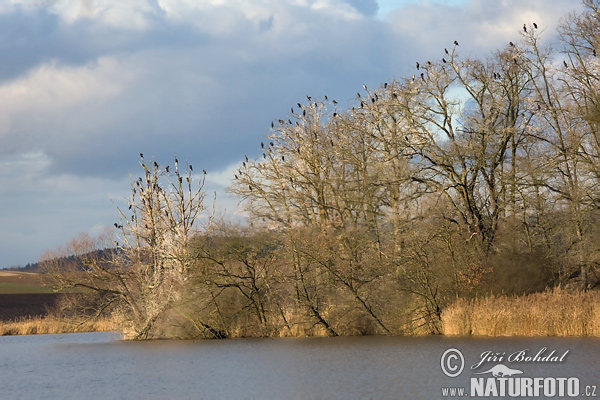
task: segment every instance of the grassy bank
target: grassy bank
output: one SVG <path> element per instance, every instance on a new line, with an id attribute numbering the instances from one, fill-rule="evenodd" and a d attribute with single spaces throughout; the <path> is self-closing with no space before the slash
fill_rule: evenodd
<path id="1" fill-rule="evenodd" d="M 51 334 L 56 334 L 82 332 L 116 331 L 118 326 L 115 320 L 108 318 L 103 318 L 78 324 L 70 321 L 61 320 L 51 316 L 44 317 L 22 318 L 17 320 L 4 322 L 0 322 L 0 336 L 11 335 Z"/>
<path id="2" fill-rule="evenodd" d="M 478 336 L 591 336 L 600 337 L 600 291 L 578 292 L 570 292 L 556 288 L 545 292 L 516 297 L 496 296 L 475 299 L 471 301 L 459 299 L 442 313 L 443 334 L 453 336 L 471 335 Z"/>

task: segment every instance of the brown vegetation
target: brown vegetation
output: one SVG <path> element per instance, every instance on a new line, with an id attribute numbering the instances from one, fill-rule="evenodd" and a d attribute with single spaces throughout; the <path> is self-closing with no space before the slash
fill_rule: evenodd
<path id="1" fill-rule="evenodd" d="M 472 335 L 477 336 L 593 336 L 600 337 L 600 291 L 576 292 L 556 288 L 540 293 L 536 293 L 523 296 L 492 296 L 470 300 L 460 299 L 444 310 L 442 314 L 442 330 L 445 335 L 456 336 Z"/>
<path id="2" fill-rule="evenodd" d="M 84 332 L 118 331 L 119 325 L 115 319 L 103 317 L 78 323 L 69 320 L 59 319 L 53 316 L 48 316 L 44 317 L 23 317 L 17 320 L 0 322 L 0 336 L 9 335 L 55 334 Z"/>

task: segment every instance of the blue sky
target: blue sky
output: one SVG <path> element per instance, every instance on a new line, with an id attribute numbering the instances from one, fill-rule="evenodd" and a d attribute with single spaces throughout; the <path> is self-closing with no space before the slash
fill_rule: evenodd
<path id="1" fill-rule="evenodd" d="M 344 108 L 354 106 L 354 95 L 365 84 L 374 88 L 388 80 L 413 74 L 415 62 L 442 57 L 443 49 L 458 40 L 464 56 L 484 56 L 518 39 L 523 23 L 536 22 L 544 31 L 545 40 L 551 41 L 558 18 L 580 6 L 572 0 L 408 0 L 404 1 L 380 0 L 75 0 L 0 1 L 0 178 L 0 268 L 35 262 L 45 250 L 58 247 L 82 231 L 95 236 L 118 220 L 115 204 L 122 204 L 129 190 L 129 174 L 139 174 L 138 156 L 140 152 L 166 166 L 176 156 L 193 164 L 196 172 L 206 168 L 208 192 L 217 191 L 217 208 L 232 216 L 237 214 L 237 201 L 223 193 L 244 155 L 256 157 L 272 120 L 286 119 L 291 106 L 306 101 L 306 96 L 335 98 Z"/>

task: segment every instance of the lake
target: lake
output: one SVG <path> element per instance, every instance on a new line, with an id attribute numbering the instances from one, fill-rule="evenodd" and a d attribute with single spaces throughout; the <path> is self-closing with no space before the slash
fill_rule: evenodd
<path id="1" fill-rule="evenodd" d="M 519 382 L 536 377 L 577 378 L 580 392 L 596 388 L 595 398 L 600 397 L 600 340 L 591 338 L 468 338 L 428 337 L 373 337 L 246 339 L 194 341 L 154 341 L 138 342 L 122 341 L 115 333 L 81 333 L 83 334 L 15 336 L 0 337 L 0 399 L 292 399 L 441 399 L 443 389 L 462 387 L 469 393 L 471 379 L 494 380 L 493 372 L 481 373 L 500 363 L 514 371 L 520 371 Z M 458 371 L 461 358 L 456 351 L 460 352 L 464 360 L 462 372 L 455 377 L 446 376 L 441 365 L 451 376 Z M 480 362 L 483 353 L 487 359 L 474 370 L 470 367 Z"/>

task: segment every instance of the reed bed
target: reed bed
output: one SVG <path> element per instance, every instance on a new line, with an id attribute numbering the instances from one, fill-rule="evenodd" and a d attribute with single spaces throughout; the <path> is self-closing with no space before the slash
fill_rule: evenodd
<path id="1" fill-rule="evenodd" d="M 463 336 L 467 335 L 480 336 L 591 336 L 600 337 L 600 291 L 576 292 L 570 292 L 560 288 L 556 288 L 540 293 L 536 293 L 517 297 L 499 296 L 493 296 L 471 300 L 459 299 L 442 312 L 442 330 L 445 335 L 454 336 Z"/>
<path id="2" fill-rule="evenodd" d="M 84 332 L 118 331 L 118 326 L 117 321 L 113 318 L 107 317 L 81 322 L 68 321 L 49 316 L 44 317 L 28 317 L 6 322 L 0 322 L 0 336 L 11 335 L 55 334 Z"/>

